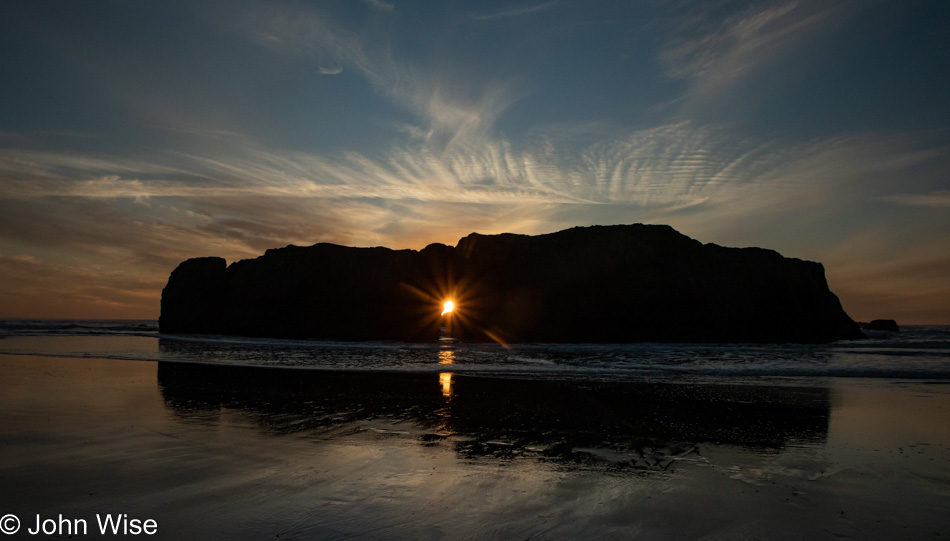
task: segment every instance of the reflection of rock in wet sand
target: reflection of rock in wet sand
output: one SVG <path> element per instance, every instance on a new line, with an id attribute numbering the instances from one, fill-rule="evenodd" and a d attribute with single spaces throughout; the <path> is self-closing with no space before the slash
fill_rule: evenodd
<path id="1" fill-rule="evenodd" d="M 364 373 L 169 363 L 158 364 L 158 383 L 167 406 L 182 417 L 209 420 L 215 411 L 241 411 L 265 429 L 274 433 L 307 432 L 352 433 L 361 422 L 385 420 L 396 425 L 410 423 L 422 445 L 452 445 L 461 456 L 502 459 L 527 457 L 571 463 L 663 470 L 676 458 L 700 452 L 703 443 L 731 444 L 749 447 L 780 448 L 795 440 L 822 440 L 827 436 L 830 402 L 828 389 L 743 385 L 568 381 L 541 381 L 490 378 L 448 374 Z"/>

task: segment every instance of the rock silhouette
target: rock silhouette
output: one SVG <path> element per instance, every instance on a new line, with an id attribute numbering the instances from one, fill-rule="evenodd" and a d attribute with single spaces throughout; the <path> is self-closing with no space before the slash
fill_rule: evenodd
<path id="1" fill-rule="evenodd" d="M 895 320 L 887 319 L 877 319 L 869 322 L 859 322 L 858 324 L 861 329 L 873 331 L 900 332 L 899 327 Z"/>
<path id="2" fill-rule="evenodd" d="M 223 258 L 198 258 L 185 261 L 173 271 L 163 292 L 160 330 L 164 333 L 207 333 L 282 338 L 429 341 L 437 339 L 439 328 L 448 326 L 458 338 L 471 341 L 528 342 L 787 342 L 812 343 L 864 337 L 855 322 L 844 312 L 836 296 L 828 288 L 821 263 L 786 258 L 774 251 L 757 248 L 728 248 L 696 241 L 666 225 L 631 225 L 578 227 L 542 236 L 470 234 L 453 247 L 435 243 L 420 251 L 346 247 L 327 243 L 268 250 L 263 256 L 227 265 Z M 452 314 L 441 316 L 444 301 L 451 298 L 457 304 Z"/>

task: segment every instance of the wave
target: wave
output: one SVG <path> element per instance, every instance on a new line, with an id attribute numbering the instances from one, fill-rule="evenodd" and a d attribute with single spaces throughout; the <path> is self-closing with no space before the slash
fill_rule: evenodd
<path id="1" fill-rule="evenodd" d="M 0 323 L 0 338 L 16 336 L 65 336 L 88 335 L 125 335 L 158 336 L 158 322 L 154 320 L 87 320 L 65 319 L 2 319 Z"/>
<path id="2" fill-rule="evenodd" d="M 420 372 L 446 372 L 514 377 L 595 378 L 825 378 L 830 377 L 950 380 L 950 349 L 919 349 L 904 347 L 899 354 L 896 348 L 868 348 L 848 349 L 840 345 L 654 344 L 521 344 L 504 347 L 496 344 L 438 344 L 318 342 L 210 337 L 206 340 L 192 336 L 185 338 L 163 336 L 158 346 L 164 359 L 177 361 L 322 370 Z"/>
<path id="3" fill-rule="evenodd" d="M 820 345 L 780 344 L 521 344 L 362 342 L 294 340 L 208 335 L 160 335 L 155 320 L 1 320 L 0 329 L 0 353 L 12 354 L 180 362 L 222 365 L 259 366 L 313 370 L 393 372 L 444 372 L 509 377 L 588 379 L 700 379 L 716 380 L 782 378 L 819 380 L 823 378 L 882 378 L 950 381 L 950 327 L 910 327 L 900 333 L 860 340 Z"/>

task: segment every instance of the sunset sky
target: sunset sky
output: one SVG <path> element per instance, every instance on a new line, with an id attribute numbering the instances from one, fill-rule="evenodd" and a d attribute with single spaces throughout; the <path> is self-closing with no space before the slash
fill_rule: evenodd
<path id="1" fill-rule="evenodd" d="M 853 319 L 893 318 L 904 324 L 950 324 L 950 1 L 576 1 L 479 2 L 198 0 L 140 1 L 0 1 L 0 317 L 158 318 L 161 288 L 180 260 L 213 254 L 233 261 L 260 255 L 268 248 L 329 242 L 349 245 L 420 249 L 434 241 L 453 245 L 469 232 L 544 234 L 582 224 L 665 223 L 696 239 L 727 246 L 759 246 L 824 264 L 830 286 Z"/>

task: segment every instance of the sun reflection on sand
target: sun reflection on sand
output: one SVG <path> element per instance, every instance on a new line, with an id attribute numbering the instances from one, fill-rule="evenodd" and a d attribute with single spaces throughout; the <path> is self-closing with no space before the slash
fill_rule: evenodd
<path id="1" fill-rule="evenodd" d="M 442 393 L 444 397 L 449 398 L 452 396 L 452 372 L 443 372 L 439 374 L 439 379 L 442 389 Z M 456 357 L 455 351 L 450 348 L 442 348 L 438 354 L 439 360 L 438 365 L 450 365 L 454 364 Z"/>
<path id="2" fill-rule="evenodd" d="M 450 372 L 444 372 L 439 374 L 439 379 L 442 389 L 442 393 L 445 398 L 451 398 L 452 394 L 452 385 L 453 383 L 452 378 L 453 374 Z"/>

